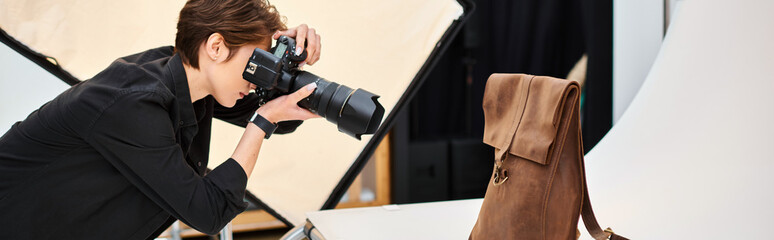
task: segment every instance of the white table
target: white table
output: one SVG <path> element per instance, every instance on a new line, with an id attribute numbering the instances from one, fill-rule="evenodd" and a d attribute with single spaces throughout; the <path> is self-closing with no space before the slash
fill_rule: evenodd
<path id="1" fill-rule="evenodd" d="M 371 239 L 445 239 L 467 239 L 477 219 L 483 199 L 461 200 L 397 205 L 387 205 L 376 207 L 370 207 L 319 211 L 307 213 L 307 225 L 298 227 L 286 235 L 285 239 L 291 238 L 292 232 L 302 235 L 311 232 L 308 237 L 313 240 L 321 239 L 332 240 Z M 303 229 L 303 233 L 297 233 Z"/>

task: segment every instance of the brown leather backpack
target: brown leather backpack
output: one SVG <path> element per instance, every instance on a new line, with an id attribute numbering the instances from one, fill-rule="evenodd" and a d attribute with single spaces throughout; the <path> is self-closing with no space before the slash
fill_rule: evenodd
<path id="1" fill-rule="evenodd" d="M 487 81 L 483 102 L 485 118 L 484 142 L 495 148 L 495 165 L 493 175 L 487 189 L 478 219 L 468 239 L 576 239 L 578 220 L 581 214 L 588 230 L 595 239 L 626 239 L 615 234 L 610 230 L 601 230 L 592 211 L 585 181 L 582 142 L 579 118 L 579 103 L 580 89 L 577 82 L 548 77 L 519 74 L 493 74 Z"/>

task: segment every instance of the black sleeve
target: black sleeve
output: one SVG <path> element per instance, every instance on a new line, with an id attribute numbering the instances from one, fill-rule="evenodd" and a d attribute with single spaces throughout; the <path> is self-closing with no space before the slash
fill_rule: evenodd
<path id="1" fill-rule="evenodd" d="M 234 107 L 230 108 L 225 107 L 213 100 L 215 102 L 214 107 L 214 117 L 241 127 L 246 127 L 249 120 L 257 109 L 258 107 L 259 98 L 256 93 L 252 93 L 237 101 Z M 303 122 L 302 120 L 293 120 L 289 121 L 277 122 L 277 128 L 274 133 L 277 134 L 283 134 L 290 133 L 296 130 Z"/>
<path id="2" fill-rule="evenodd" d="M 241 166 L 232 158 L 217 167 L 204 177 L 199 176 L 185 161 L 181 147 L 176 143 L 175 132 L 168 113 L 160 95 L 149 92 L 132 93 L 119 97 L 117 101 L 105 110 L 95 122 L 86 140 L 90 144 L 125 177 L 149 198 L 170 214 L 192 227 L 207 234 L 215 234 L 237 215 L 245 210 L 248 205 L 243 201 L 247 180 L 247 176 Z"/>
<path id="3" fill-rule="evenodd" d="M 234 106 L 230 108 L 225 107 L 214 101 L 214 117 L 238 126 L 246 127 L 249 119 L 254 113 L 258 107 L 259 98 L 256 93 L 252 93 L 239 100 L 238 100 Z"/>

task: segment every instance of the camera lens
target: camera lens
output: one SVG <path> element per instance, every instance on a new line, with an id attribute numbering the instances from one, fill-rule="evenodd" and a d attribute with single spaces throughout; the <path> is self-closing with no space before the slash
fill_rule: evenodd
<path id="1" fill-rule="evenodd" d="M 352 90 L 352 88 L 329 81 L 305 71 L 299 71 L 295 79 L 294 91 L 313 82 L 317 83 L 317 89 L 306 99 L 299 102 L 299 106 L 303 107 L 325 118 L 329 121 L 337 125 L 338 130 L 359 139 L 362 134 L 373 134 L 378 128 L 384 113 L 384 107 L 376 100 L 380 97 L 363 89 Z"/>
<path id="2" fill-rule="evenodd" d="M 378 128 L 384 113 L 384 109 L 376 99 L 380 97 L 363 89 L 355 89 L 349 96 L 342 106 L 339 112 L 338 126 L 340 131 L 348 133 L 358 139 L 360 139 L 360 134 L 373 134 Z M 342 85 L 342 87 L 347 87 Z"/>

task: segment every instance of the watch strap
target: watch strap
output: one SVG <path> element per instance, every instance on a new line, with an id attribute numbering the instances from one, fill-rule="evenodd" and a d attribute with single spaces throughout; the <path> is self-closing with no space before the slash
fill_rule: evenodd
<path id="1" fill-rule="evenodd" d="M 265 132 L 265 139 L 268 139 L 271 135 L 276 129 L 277 125 L 271 122 L 256 112 L 249 121 L 251 122 L 260 128 Z"/>

